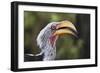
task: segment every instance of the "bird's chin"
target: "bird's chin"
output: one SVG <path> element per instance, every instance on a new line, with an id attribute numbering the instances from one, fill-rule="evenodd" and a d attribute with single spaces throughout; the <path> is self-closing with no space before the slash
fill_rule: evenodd
<path id="1" fill-rule="evenodd" d="M 50 43 L 52 46 L 53 47 L 54 47 L 58 38 L 58 36 L 56 35 L 52 35 L 49 39 Z"/>

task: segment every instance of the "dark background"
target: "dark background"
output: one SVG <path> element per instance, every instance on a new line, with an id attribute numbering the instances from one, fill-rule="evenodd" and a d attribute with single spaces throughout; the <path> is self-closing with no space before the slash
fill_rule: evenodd
<path id="1" fill-rule="evenodd" d="M 63 13 L 47 12 L 39 12 L 25 11 L 24 14 L 24 54 L 34 54 L 34 55 L 40 52 L 40 50 L 37 46 L 36 42 L 36 38 L 38 35 L 38 33 L 42 30 L 40 29 L 44 28 L 48 23 L 56 21 L 60 22 L 58 21 L 68 20 L 72 22 L 75 26 L 78 31 L 78 37 L 77 39 L 73 37 L 66 35 L 62 37 L 60 37 L 57 41 L 56 50 L 57 48 L 57 53 L 56 60 L 61 60 L 76 59 L 85 59 L 90 58 L 90 15 L 88 14 L 81 14 L 67 13 Z M 28 61 L 28 59 L 25 59 L 25 61 Z"/>

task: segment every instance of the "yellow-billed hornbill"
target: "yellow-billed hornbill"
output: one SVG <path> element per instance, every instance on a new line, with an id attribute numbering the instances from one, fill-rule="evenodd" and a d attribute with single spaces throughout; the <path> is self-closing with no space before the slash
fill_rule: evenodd
<path id="1" fill-rule="evenodd" d="M 68 34 L 72 35 L 76 37 L 77 35 L 77 31 L 74 25 L 69 21 L 65 20 L 66 21 L 56 22 L 52 22 L 48 24 L 47 25 L 47 26 L 43 28 L 40 32 L 37 37 L 37 44 L 41 50 L 41 53 L 38 55 L 44 54 L 43 59 L 44 60 L 54 60 L 56 56 L 56 41 L 60 35 L 64 34 Z"/>
<path id="2" fill-rule="evenodd" d="M 77 31 L 74 25 L 74 23 L 73 25 L 70 21 L 64 20 L 66 21 L 56 22 L 52 22 L 48 24 L 47 25 L 47 26 L 42 29 L 38 35 L 36 40 L 37 42 L 37 44 L 41 50 L 42 51 L 38 54 L 34 56 L 37 57 L 38 57 L 42 55 L 42 58 L 41 59 L 45 61 L 46 60 L 54 60 L 56 57 L 56 42 L 59 36 L 63 35 L 64 34 L 68 34 L 72 35 L 76 37 L 77 35 Z"/>

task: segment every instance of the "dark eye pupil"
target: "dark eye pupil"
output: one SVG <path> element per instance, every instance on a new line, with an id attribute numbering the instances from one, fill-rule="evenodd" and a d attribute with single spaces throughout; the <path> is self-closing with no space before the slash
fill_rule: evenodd
<path id="1" fill-rule="evenodd" d="M 57 28 L 55 26 L 51 26 L 51 29 L 54 30 Z"/>

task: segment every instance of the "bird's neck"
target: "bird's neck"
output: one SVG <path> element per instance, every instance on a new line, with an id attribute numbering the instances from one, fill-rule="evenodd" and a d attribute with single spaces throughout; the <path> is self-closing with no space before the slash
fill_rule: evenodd
<path id="1" fill-rule="evenodd" d="M 43 60 L 45 61 L 50 60 L 54 60 L 56 56 L 56 45 L 55 47 L 56 44 L 52 46 L 51 42 L 49 41 L 47 41 L 44 51 L 44 56 Z"/>

